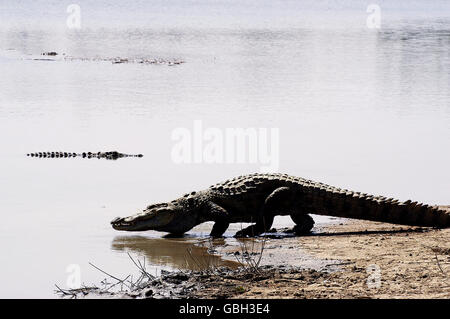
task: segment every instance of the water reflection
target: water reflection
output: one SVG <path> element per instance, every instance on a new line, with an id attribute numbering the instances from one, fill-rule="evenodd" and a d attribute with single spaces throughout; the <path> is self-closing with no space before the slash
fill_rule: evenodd
<path id="1" fill-rule="evenodd" d="M 162 266 L 167 266 L 174 269 L 187 270 L 199 270 L 206 269 L 210 267 L 217 267 L 224 266 L 234 268 L 239 266 L 237 262 L 226 260 L 214 254 L 215 247 L 222 246 L 226 244 L 224 239 L 216 239 L 212 240 L 208 239 L 203 240 L 188 238 L 150 238 L 142 236 L 118 236 L 113 239 L 111 246 L 113 251 L 123 251 L 137 254 L 144 255 L 148 261 L 155 265 Z"/>

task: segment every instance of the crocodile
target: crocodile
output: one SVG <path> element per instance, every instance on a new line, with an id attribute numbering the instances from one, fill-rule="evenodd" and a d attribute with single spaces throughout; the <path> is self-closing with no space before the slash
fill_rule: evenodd
<path id="1" fill-rule="evenodd" d="M 66 55 L 65 53 L 60 54 L 54 51 L 50 51 L 41 53 L 41 56 L 47 56 L 44 58 L 40 57 L 36 57 L 31 60 L 38 61 L 80 61 L 84 62 L 88 61 L 93 62 L 110 62 L 113 64 L 132 64 L 155 65 L 166 65 L 171 66 L 180 65 L 187 62 L 183 60 L 175 58 L 147 58 L 143 57 L 139 58 L 117 57 L 78 57 Z"/>
<path id="2" fill-rule="evenodd" d="M 85 152 L 81 153 L 67 152 L 39 152 L 29 153 L 26 155 L 30 157 L 45 158 L 70 158 L 75 157 L 90 158 L 88 159 L 94 158 L 112 160 L 116 160 L 120 158 L 129 157 L 143 157 L 143 154 L 138 154 L 132 155 L 120 153 L 116 151 L 110 151 L 106 152 Z"/>
<path id="3" fill-rule="evenodd" d="M 261 174 L 257 173 L 237 177 L 212 186 L 205 190 L 197 192 L 192 192 L 170 202 L 150 205 L 140 213 L 126 217 L 117 217 L 110 222 L 115 230 L 134 231 L 156 230 L 177 235 L 181 235 L 199 224 L 209 221 L 215 222 L 210 233 L 211 237 L 221 237 L 231 223 L 244 222 L 253 224 L 237 232 L 234 237 L 256 236 L 269 231 L 276 215 L 289 215 L 295 224 L 293 231 L 300 235 L 309 233 L 314 225 L 314 219 L 308 214 L 315 214 L 416 226 L 443 228 L 450 227 L 450 212 L 434 207 L 410 201 L 400 202 L 394 199 L 342 189 L 310 180 L 285 174 Z"/>

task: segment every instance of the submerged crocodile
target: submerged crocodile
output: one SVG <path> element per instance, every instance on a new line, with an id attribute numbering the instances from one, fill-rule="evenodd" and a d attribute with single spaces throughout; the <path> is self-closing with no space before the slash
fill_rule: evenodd
<path id="1" fill-rule="evenodd" d="M 39 57 L 34 58 L 31 60 L 40 61 L 77 61 L 106 62 L 110 62 L 113 64 L 123 64 L 127 63 L 132 64 L 158 65 L 165 65 L 172 66 L 179 65 L 185 63 L 185 61 L 180 59 L 160 58 L 144 58 L 146 57 L 138 58 L 116 57 L 79 57 L 69 56 L 64 53 L 60 55 L 56 52 L 52 51 L 41 53 L 41 56 L 46 56 L 45 58 Z M 59 55 L 60 57 L 56 57 Z"/>
<path id="2" fill-rule="evenodd" d="M 143 155 L 141 154 L 132 155 L 120 153 L 116 151 L 110 151 L 106 152 L 85 152 L 81 153 L 65 152 L 40 152 L 30 153 L 26 155 L 30 157 L 45 158 L 69 158 L 76 157 L 89 158 L 94 158 L 112 160 L 116 160 L 120 158 L 129 157 L 143 157 Z"/>
<path id="3" fill-rule="evenodd" d="M 221 237 L 231 223 L 238 222 L 249 222 L 254 224 L 236 233 L 236 237 L 252 236 L 261 234 L 269 230 L 276 215 L 290 215 L 295 224 L 294 231 L 298 234 L 309 233 L 315 223 L 309 214 L 315 214 L 351 218 L 408 225 L 427 226 L 441 228 L 450 227 L 450 213 L 437 208 L 409 201 L 404 202 L 380 196 L 374 196 L 335 187 L 302 178 L 290 176 L 286 174 L 254 174 L 237 177 L 215 185 L 203 191 L 189 193 L 180 198 L 167 203 L 154 204 L 149 206 L 139 214 L 122 218 L 118 217 L 111 221 L 112 227 L 117 230 L 136 231 L 153 230 L 167 232 L 174 234 L 183 234 L 197 225 L 207 221 L 215 221 L 210 235 L 214 237 Z"/>

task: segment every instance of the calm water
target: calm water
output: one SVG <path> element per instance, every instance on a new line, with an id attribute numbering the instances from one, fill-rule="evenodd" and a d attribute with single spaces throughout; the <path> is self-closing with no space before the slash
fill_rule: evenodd
<path id="1" fill-rule="evenodd" d="M 201 120 L 205 128 L 279 128 L 279 171 L 310 178 L 337 186 L 406 200 L 410 198 L 432 204 L 449 204 L 450 177 L 450 2 L 444 1 L 377 1 L 381 7 L 381 29 L 369 29 L 366 25 L 368 1 L 174 1 L 95 1 L 77 1 L 81 9 L 81 30 L 69 30 L 66 25 L 68 1 L 0 1 L 0 8 L 0 297 L 53 297 L 54 282 L 64 287 L 68 276 L 66 269 L 71 264 L 80 265 L 83 284 L 98 283 L 105 276 L 88 265 L 89 261 L 113 274 L 124 275 L 135 271 L 126 252 L 147 258 L 152 271 L 186 267 L 186 249 L 205 254 L 196 244 L 205 240 L 211 225 L 200 225 L 185 240 L 161 239 L 161 233 L 120 233 L 109 228 L 112 217 L 131 214 L 151 203 L 170 200 L 186 192 L 201 189 L 232 176 L 258 171 L 261 164 L 175 164 L 171 157 L 173 130 L 182 127 L 192 130 L 194 120 Z M 43 160 L 26 158 L 26 152 L 47 151 L 96 151 L 117 150 L 128 153 L 143 153 L 145 158 L 114 161 L 86 160 Z M 33 61 L 44 51 L 54 51 L 81 58 L 110 57 L 183 59 L 186 63 L 178 66 L 129 64 L 94 61 Z M 277 219 L 277 227 L 291 224 L 289 219 Z M 239 227 L 235 225 L 226 235 L 231 235 Z"/>

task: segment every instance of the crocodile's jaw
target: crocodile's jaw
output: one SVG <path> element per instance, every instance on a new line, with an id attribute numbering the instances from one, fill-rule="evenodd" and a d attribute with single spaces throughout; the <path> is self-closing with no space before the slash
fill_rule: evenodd
<path id="1" fill-rule="evenodd" d="M 164 211 L 159 210 L 157 211 L 149 211 L 139 214 L 122 218 L 118 217 L 111 221 L 111 224 L 114 229 L 124 231 L 144 231 L 149 230 L 170 231 L 171 222 L 174 218 L 176 213 L 177 212 L 165 209 Z"/>
<path id="2" fill-rule="evenodd" d="M 128 218 L 120 218 L 118 217 L 111 221 L 111 226 L 112 224 L 113 229 L 117 230 L 126 231 L 140 231 L 151 230 L 155 229 L 155 225 L 154 224 L 150 222 L 150 223 L 143 221 L 138 222 L 136 221 L 129 221 L 125 220 Z"/>

